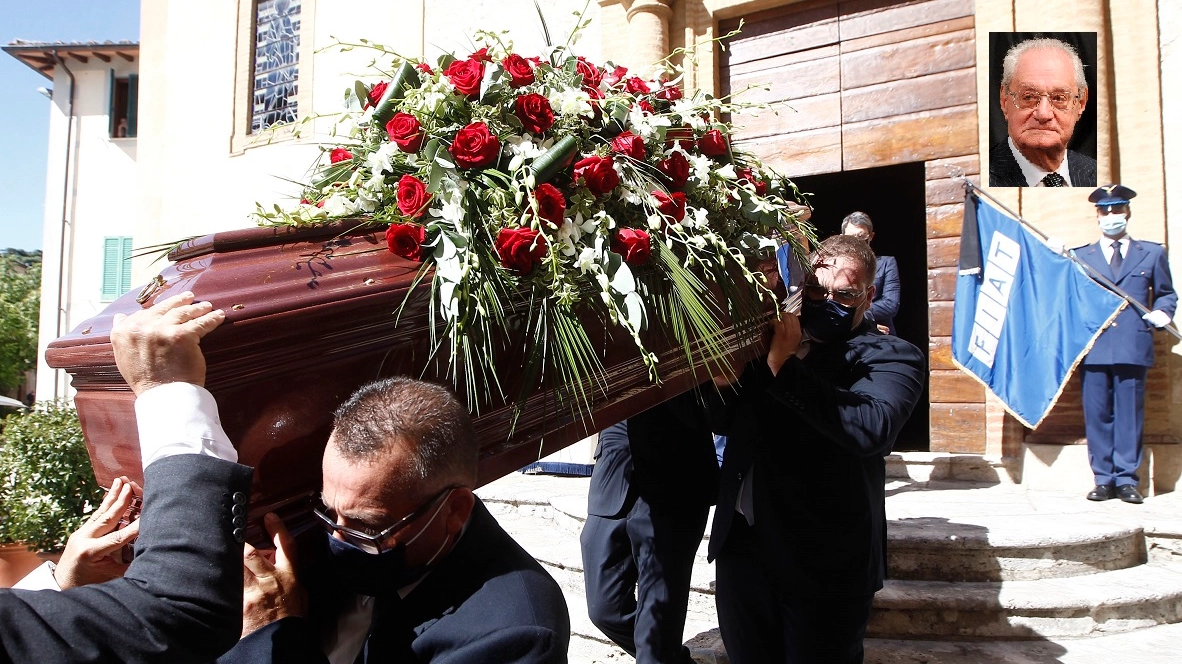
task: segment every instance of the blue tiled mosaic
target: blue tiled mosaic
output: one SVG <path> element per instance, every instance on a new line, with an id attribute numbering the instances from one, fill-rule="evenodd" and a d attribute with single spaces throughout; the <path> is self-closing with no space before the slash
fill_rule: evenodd
<path id="1" fill-rule="evenodd" d="M 251 131 L 255 133 L 279 123 L 294 122 L 297 118 L 298 67 L 301 0 L 258 0 L 256 8 L 256 32 Z"/>

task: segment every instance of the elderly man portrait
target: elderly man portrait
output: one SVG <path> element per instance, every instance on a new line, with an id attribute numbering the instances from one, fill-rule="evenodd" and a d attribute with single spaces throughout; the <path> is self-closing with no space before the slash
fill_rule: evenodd
<path id="1" fill-rule="evenodd" d="M 1003 187 L 1096 187 L 1097 165 L 1094 158 L 1073 149 L 1082 140 L 1090 140 L 1094 151 L 1094 125 L 1090 129 L 1090 138 L 1080 121 L 1088 107 L 1090 93 L 1083 60 L 1075 47 L 1064 41 L 1052 38 L 1035 38 L 1021 41 L 1008 48 L 1001 63 L 998 107 L 1005 122 L 1006 136 L 991 147 L 988 186 Z"/>

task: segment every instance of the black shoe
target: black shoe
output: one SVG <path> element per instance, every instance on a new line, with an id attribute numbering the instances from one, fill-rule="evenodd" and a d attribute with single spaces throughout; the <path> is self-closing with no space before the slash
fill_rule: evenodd
<path id="1" fill-rule="evenodd" d="M 1134 485 L 1122 485 L 1116 489 L 1116 493 L 1120 500 L 1127 503 L 1136 504 L 1140 504 L 1144 501 L 1142 496 Z"/>
<path id="2" fill-rule="evenodd" d="M 1093 501 L 1106 501 L 1116 497 L 1116 489 L 1111 485 L 1097 485 L 1092 491 L 1087 494 L 1087 499 Z"/>

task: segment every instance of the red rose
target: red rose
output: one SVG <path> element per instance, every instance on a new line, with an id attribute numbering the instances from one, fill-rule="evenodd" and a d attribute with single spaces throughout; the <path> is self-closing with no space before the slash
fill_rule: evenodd
<path id="1" fill-rule="evenodd" d="M 626 155 L 638 160 L 642 160 L 646 158 L 646 153 L 643 139 L 639 136 L 635 135 L 628 131 L 625 131 L 613 139 L 611 145 L 612 151 L 621 154 Z"/>
<path id="2" fill-rule="evenodd" d="M 484 72 L 484 64 L 477 60 L 469 59 L 453 61 L 443 73 L 449 79 L 456 91 L 465 96 L 478 95 Z"/>
<path id="3" fill-rule="evenodd" d="M 642 99 L 637 102 L 637 106 L 639 106 L 644 114 L 651 115 L 655 114 L 656 112 L 654 108 L 649 101 L 645 99 Z"/>
<path id="4" fill-rule="evenodd" d="M 688 179 L 690 167 L 687 158 L 680 152 L 673 152 L 668 158 L 659 162 L 658 169 L 670 179 L 671 187 L 676 190 L 683 189 Z"/>
<path id="5" fill-rule="evenodd" d="M 425 183 L 411 175 L 403 175 L 398 183 L 396 194 L 398 208 L 406 217 L 416 218 L 424 212 L 431 201 L 432 195 L 428 192 Z"/>
<path id="6" fill-rule="evenodd" d="M 603 77 L 604 81 L 609 88 L 614 87 L 622 81 L 627 74 L 627 68 L 622 66 L 616 66 L 613 72 L 610 73 Z"/>
<path id="7" fill-rule="evenodd" d="M 593 111 L 593 118 L 597 121 L 601 115 L 601 109 L 600 100 L 603 100 L 605 97 L 602 91 L 595 87 L 583 86 L 582 90 L 588 94 L 590 104 Z"/>
<path id="8" fill-rule="evenodd" d="M 612 251 L 622 256 L 624 261 L 632 265 L 641 265 L 648 261 L 651 251 L 651 243 L 649 234 L 644 230 L 625 228 L 617 229 L 611 247 Z"/>
<path id="9" fill-rule="evenodd" d="M 562 193 L 555 187 L 548 183 L 544 183 L 535 188 L 534 195 L 536 199 L 538 212 L 541 217 L 551 223 L 555 229 L 562 225 L 566 206 L 566 202 Z"/>
<path id="10" fill-rule="evenodd" d="M 574 163 L 574 176 L 577 183 L 580 179 L 593 195 L 597 196 L 605 194 L 613 190 L 620 182 L 619 177 L 613 167 L 613 160 L 609 157 L 591 156 Z"/>
<path id="11" fill-rule="evenodd" d="M 625 91 L 634 95 L 647 94 L 650 92 L 650 88 L 644 80 L 639 77 L 634 76 L 627 79 L 625 83 Z"/>
<path id="12" fill-rule="evenodd" d="M 536 135 L 540 135 L 546 131 L 553 125 L 555 118 L 548 99 L 540 94 L 530 93 L 516 97 L 514 109 L 526 132 Z"/>
<path id="13" fill-rule="evenodd" d="M 480 62 L 491 62 L 492 58 L 488 53 L 488 47 L 482 47 L 482 48 L 473 53 L 469 57 L 469 59 Z"/>
<path id="14" fill-rule="evenodd" d="M 390 84 L 384 81 L 376 84 L 370 89 L 368 93 L 366 106 L 376 106 Z"/>
<path id="15" fill-rule="evenodd" d="M 519 275 L 528 275 L 546 254 L 547 245 L 545 239 L 537 231 L 527 228 L 505 228 L 498 232 L 495 242 L 495 247 L 503 265 L 510 271 Z"/>
<path id="16" fill-rule="evenodd" d="M 500 149 L 500 143 L 497 137 L 490 132 L 487 126 L 481 122 L 475 122 L 459 130 L 449 150 L 458 166 L 462 168 L 479 168 L 493 163 L 499 155 Z"/>
<path id="17" fill-rule="evenodd" d="M 330 155 L 330 161 L 332 164 L 353 159 L 353 154 L 347 149 L 338 147 L 331 150 Z"/>
<path id="18" fill-rule="evenodd" d="M 660 213 L 668 217 L 672 217 L 675 221 L 679 222 L 684 219 L 686 208 L 686 198 L 684 193 L 677 191 L 667 194 L 659 189 L 652 192 L 654 197 L 659 201 L 658 209 Z"/>
<path id="19" fill-rule="evenodd" d="M 767 183 L 757 178 L 752 169 L 748 168 L 743 168 L 736 170 L 740 181 L 744 180 L 752 184 L 755 188 L 756 193 L 761 196 L 765 195 L 767 190 Z"/>
<path id="20" fill-rule="evenodd" d="M 511 54 L 502 62 L 502 66 L 509 75 L 511 79 L 511 87 L 516 88 L 531 84 L 535 82 L 535 76 L 533 67 L 528 60 L 516 54 Z"/>
<path id="21" fill-rule="evenodd" d="M 395 143 L 401 151 L 409 153 L 417 153 L 424 142 L 425 135 L 419 122 L 415 116 L 399 111 L 386 125 L 386 130 L 391 141 Z"/>
<path id="22" fill-rule="evenodd" d="M 727 154 L 728 150 L 728 143 L 726 138 L 718 129 L 711 129 L 698 139 L 698 147 L 702 154 L 713 157 L 719 157 Z"/>
<path id="23" fill-rule="evenodd" d="M 666 84 L 654 95 L 658 98 L 670 102 L 681 99 L 683 95 L 680 89 L 674 84 Z"/>
<path id="24" fill-rule="evenodd" d="M 386 232 L 386 240 L 389 251 L 404 258 L 419 262 L 423 261 L 422 246 L 426 239 L 426 230 L 421 225 L 396 223 L 390 225 Z"/>
<path id="25" fill-rule="evenodd" d="M 420 62 L 415 65 L 415 68 L 429 75 L 434 75 L 434 70 L 426 63 Z"/>
<path id="26" fill-rule="evenodd" d="M 590 87 L 599 87 L 603 77 L 603 72 L 595 65 L 591 63 L 581 56 L 577 57 L 576 70 L 583 78 L 583 85 Z"/>

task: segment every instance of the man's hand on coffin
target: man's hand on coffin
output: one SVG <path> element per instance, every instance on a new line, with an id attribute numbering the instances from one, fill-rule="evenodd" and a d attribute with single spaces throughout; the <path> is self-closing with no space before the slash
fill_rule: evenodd
<path id="1" fill-rule="evenodd" d="M 798 315 L 782 313 L 778 319 L 771 321 L 773 333 L 767 358 L 767 364 L 773 375 L 777 374 L 785 362 L 799 350 L 803 335 Z"/>
<path id="2" fill-rule="evenodd" d="M 291 616 L 305 616 L 307 612 L 307 594 L 295 576 L 291 554 L 296 548 L 295 542 L 281 520 L 274 514 L 268 513 L 264 518 L 264 525 L 272 538 L 275 548 L 271 550 L 259 550 L 246 543 L 244 554 L 243 637 L 272 622 Z"/>
<path id="3" fill-rule="evenodd" d="M 70 535 L 61 557 L 54 571 L 54 577 L 61 590 L 101 582 L 122 576 L 128 566 L 113 558 L 122 547 L 135 540 L 139 531 L 138 517 L 120 529 L 121 518 L 132 506 L 133 502 L 142 492 L 136 484 L 125 477 L 118 477 L 113 480 L 112 485 L 99 507 L 80 528 Z"/>
<path id="4" fill-rule="evenodd" d="M 176 382 L 183 382 L 203 386 L 205 377 L 206 365 L 199 346 L 200 339 L 221 324 L 225 318 L 224 311 L 214 309 L 210 302 L 195 302 L 193 293 L 185 292 L 127 316 L 116 314 L 111 336 L 116 363 L 122 375 L 135 394 L 140 394 L 155 386 Z"/>

